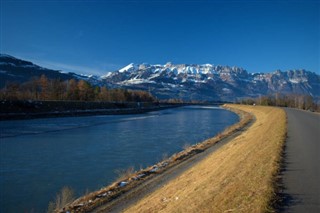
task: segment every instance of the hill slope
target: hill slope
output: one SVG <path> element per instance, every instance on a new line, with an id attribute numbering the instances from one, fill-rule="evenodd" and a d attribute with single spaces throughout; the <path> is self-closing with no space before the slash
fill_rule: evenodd
<path id="1" fill-rule="evenodd" d="M 74 73 L 65 73 L 61 71 L 49 69 L 39 66 L 31 62 L 19 59 L 9 55 L 4 54 L 0 54 L 0 89 L 4 87 L 9 83 L 22 83 L 28 81 L 32 78 L 36 77 L 40 77 L 42 75 L 46 75 L 47 78 L 51 79 L 55 79 L 68 80 L 73 78 L 78 79 L 82 79 L 93 82 L 93 83 L 97 83 L 97 80 L 93 76 L 89 76 L 81 75 Z"/>
<path id="2" fill-rule="evenodd" d="M 24 82 L 29 80 L 33 77 L 39 77 L 43 74 L 50 78 L 59 78 L 63 80 L 74 78 L 79 79 L 83 79 L 95 85 L 104 85 L 110 88 L 123 88 L 149 91 L 155 96 L 160 99 L 171 99 L 169 98 L 188 100 L 234 101 L 239 98 L 248 97 L 257 97 L 261 95 L 275 94 L 276 93 L 310 95 L 316 99 L 320 99 L 320 76 L 313 72 L 303 70 L 291 70 L 284 72 L 278 70 L 271 73 L 248 73 L 244 68 L 206 64 L 202 65 L 192 64 L 182 64 L 176 65 L 169 63 L 162 65 L 155 65 L 143 64 L 139 65 L 131 64 L 123 68 L 113 72 L 109 72 L 101 76 L 96 76 L 92 75 L 88 76 L 74 73 L 64 73 L 60 71 L 47 69 L 34 64 L 8 55 L 0 54 L 0 88 L 2 88 L 9 82 Z"/>

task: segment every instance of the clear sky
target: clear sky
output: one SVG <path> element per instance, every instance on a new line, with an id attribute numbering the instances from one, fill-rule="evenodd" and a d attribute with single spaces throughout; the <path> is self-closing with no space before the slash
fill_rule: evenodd
<path id="1" fill-rule="evenodd" d="M 85 0 L 78 1 L 74 0 L 1 0 L 1 13 L 0 52 L 20 58 L 30 60 L 45 67 L 80 73 L 103 74 L 109 71 L 117 70 L 130 63 L 137 63 L 164 64 L 169 61 L 173 63 L 202 64 L 207 63 L 242 67 L 251 72 L 271 72 L 277 69 L 285 70 L 303 68 L 320 74 L 320 0 L 284 0 L 278 1 L 256 0 L 198 0 L 125 0 L 121 1 Z"/>

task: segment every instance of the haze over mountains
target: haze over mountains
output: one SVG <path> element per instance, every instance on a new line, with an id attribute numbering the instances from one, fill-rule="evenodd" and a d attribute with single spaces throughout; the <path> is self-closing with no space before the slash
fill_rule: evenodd
<path id="1" fill-rule="evenodd" d="M 131 64 L 123 68 L 113 72 L 109 72 L 101 76 L 96 76 L 92 75 L 88 76 L 74 73 L 65 73 L 60 71 L 47 69 L 34 64 L 5 54 L 0 54 L 0 89 L 10 82 L 24 82 L 35 76 L 40 77 L 43 73 L 49 78 L 58 78 L 65 80 L 73 78 L 86 80 L 95 85 L 117 88 L 137 89 L 150 91 L 155 96 L 160 99 L 204 100 L 209 101 L 233 101 L 239 98 L 250 97 L 257 97 L 260 95 L 266 95 L 278 93 L 285 94 L 293 94 L 310 95 L 316 99 L 320 99 L 320 76 L 313 72 L 307 71 L 303 69 L 283 71 L 278 70 L 271 73 L 248 73 L 244 68 L 224 66 L 209 64 L 200 65 L 196 64 L 176 64 L 168 63 L 164 65 L 157 65 L 143 64 L 139 65 Z"/>

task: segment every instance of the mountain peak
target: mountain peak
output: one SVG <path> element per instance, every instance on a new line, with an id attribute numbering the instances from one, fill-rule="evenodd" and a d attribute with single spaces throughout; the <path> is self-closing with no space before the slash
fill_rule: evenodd
<path id="1" fill-rule="evenodd" d="M 129 72 L 135 70 L 136 67 L 134 63 L 130 63 L 130 64 L 120 69 L 119 70 L 120 73 L 127 72 Z"/>
<path id="2" fill-rule="evenodd" d="M 319 94 L 320 86 L 320 75 L 302 69 L 283 71 L 278 70 L 270 73 L 249 73 L 244 69 L 239 67 L 208 64 L 176 64 L 168 63 L 160 65 L 158 64 L 137 64 L 131 63 L 115 72 L 109 72 L 105 75 L 100 77 L 79 75 L 74 73 L 65 73 L 40 67 L 30 62 L 21 60 L 5 54 L 0 54 L 0 88 L 3 88 L 7 82 L 19 82 L 23 83 L 33 77 L 39 77 L 44 74 L 49 78 L 58 78 L 63 80 L 67 80 L 73 78 L 87 80 L 95 85 L 104 85 L 111 88 L 123 88 L 144 90 L 149 91 L 154 95 L 161 99 L 180 98 L 186 100 L 225 100 L 232 101 L 237 98 L 248 97 L 254 97 L 276 93 L 287 94 L 297 94 L 310 95 L 320 100 Z"/>
<path id="3" fill-rule="evenodd" d="M 10 55 L 6 54 L 4 54 L 0 53 L 0 58 L 9 58 L 16 59 L 16 58 Z"/>
<path id="4" fill-rule="evenodd" d="M 285 94 L 305 94 L 317 96 L 320 86 L 320 77 L 314 73 L 298 70 L 283 72 L 279 70 L 273 73 L 262 73 L 254 74 L 248 73 L 245 69 L 235 66 L 227 66 L 208 64 L 173 64 L 169 62 L 163 65 L 153 65 L 145 64 L 139 65 L 130 64 L 119 71 L 109 75 L 104 80 L 112 85 L 130 88 L 137 88 L 152 91 L 153 94 L 160 98 L 174 98 L 178 97 L 188 100 L 194 99 L 205 100 L 234 100 L 235 97 L 255 97 L 259 95 L 271 94 L 278 92 Z M 131 73 L 127 75 L 122 75 L 122 73 L 127 71 Z"/>
<path id="5" fill-rule="evenodd" d="M 7 54 L 0 54 L 0 59 L 2 63 L 11 64 L 11 65 L 14 64 L 16 66 L 38 66 L 36 65 L 31 62 L 25 60 L 19 59 Z"/>

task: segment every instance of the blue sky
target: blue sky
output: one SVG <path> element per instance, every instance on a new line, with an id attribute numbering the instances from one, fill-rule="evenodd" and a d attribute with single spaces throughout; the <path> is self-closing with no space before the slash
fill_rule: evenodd
<path id="1" fill-rule="evenodd" d="M 320 1 L 304 0 L 279 1 L 251 0 L 214 1 L 206 0 L 140 0 L 109 1 L 97 0 L 86 0 L 78 1 L 72 0 L 48 1 L 33 0 L 29 1 L 17 0 L 1 0 L 1 15 L 0 52 L 29 60 L 46 67 L 89 74 L 101 74 L 118 69 L 130 63 L 137 63 L 164 64 L 168 62 L 176 63 L 201 64 L 208 63 L 243 67 L 250 72 L 271 72 L 277 69 L 285 70 L 303 68 L 320 74 L 319 62 L 320 58 Z"/>

